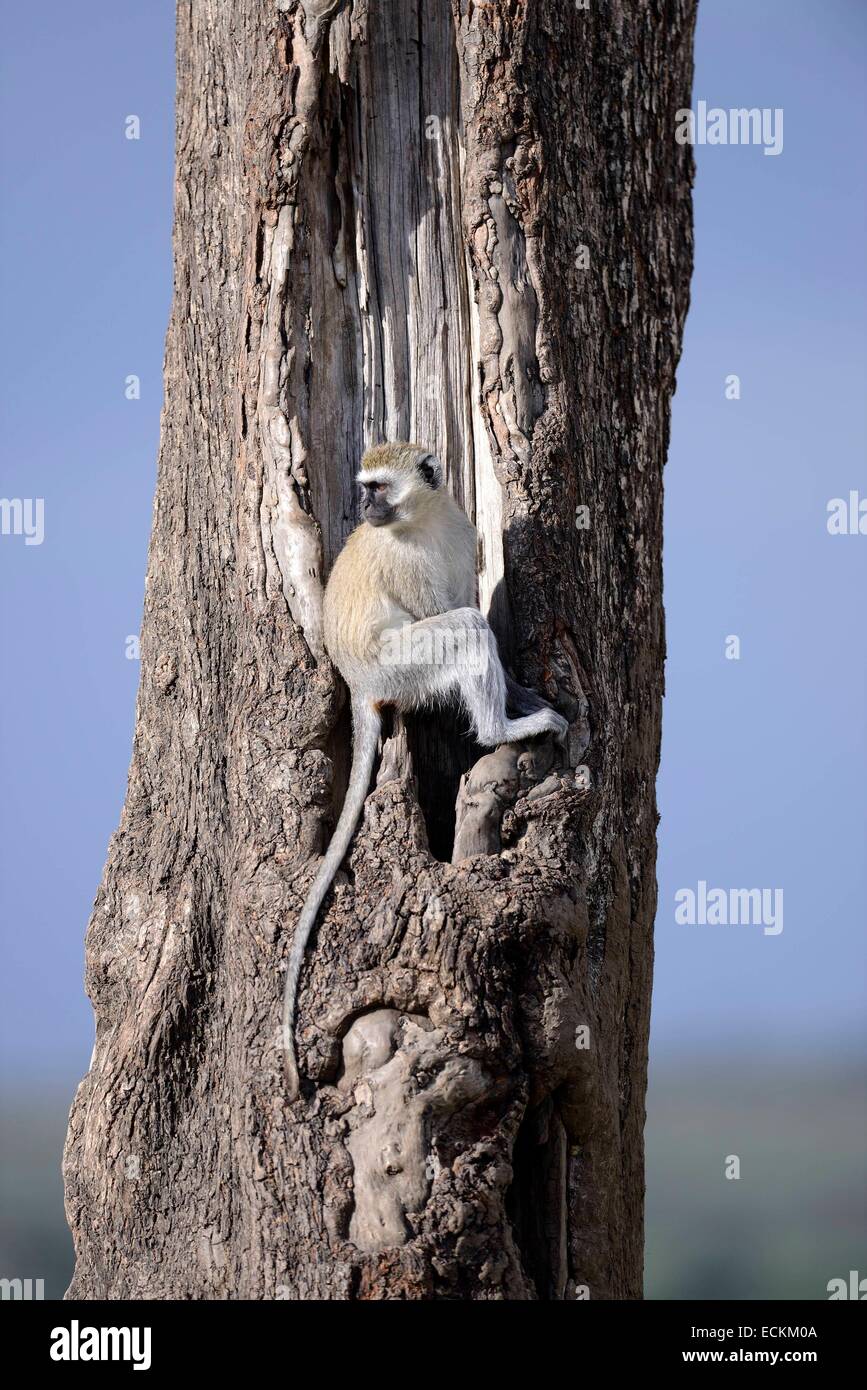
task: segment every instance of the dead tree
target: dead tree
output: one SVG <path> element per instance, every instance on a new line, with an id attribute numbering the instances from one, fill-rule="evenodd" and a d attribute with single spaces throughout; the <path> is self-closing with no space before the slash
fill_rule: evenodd
<path id="1" fill-rule="evenodd" d="M 175 288 L 165 361 L 166 394 L 141 646 L 142 672 L 127 798 L 88 929 L 86 978 L 96 1017 L 95 1053 L 72 1110 L 65 1161 L 67 1208 L 78 1251 L 72 1298 L 516 1299 L 633 1298 L 641 1296 L 644 1102 L 655 905 L 655 801 L 664 651 L 661 575 L 662 473 L 691 266 L 691 151 L 675 142 L 676 111 L 689 103 L 694 0 L 184 0 L 179 4 Z M 513 671 L 571 718 L 567 755 L 546 740 L 481 754 L 456 718 L 422 717 L 393 727 L 350 856 L 322 914 L 300 985 L 299 1034 L 303 1096 L 287 1105 L 278 1046 L 282 970 L 296 917 L 343 795 L 349 739 L 344 693 L 320 643 L 321 582 L 356 517 L 353 476 L 367 444 L 403 437 L 435 449 L 479 533 L 479 597 Z"/>

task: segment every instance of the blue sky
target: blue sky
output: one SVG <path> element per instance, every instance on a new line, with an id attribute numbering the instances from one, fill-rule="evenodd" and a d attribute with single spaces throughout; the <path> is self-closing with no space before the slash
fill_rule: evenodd
<path id="1" fill-rule="evenodd" d="M 702 0 L 694 97 L 714 106 L 783 108 L 785 144 L 776 158 L 753 146 L 702 146 L 695 195 L 697 257 L 666 477 L 667 698 L 660 780 L 660 885 L 652 1043 L 657 1053 L 748 1047 L 766 1053 L 848 1048 L 864 1033 L 865 973 L 865 536 L 828 536 L 827 500 L 867 488 L 865 460 L 865 225 L 863 59 L 867 9 L 855 0 Z M 38 8 L 4 4 L 0 89 L 0 146 L 5 177 L 0 219 L 2 294 L 2 494 L 45 499 L 45 543 L 25 548 L 22 537 L 0 536 L 5 679 L 0 692 L 0 757 L 2 765 L 3 1076 L 33 1083 L 71 1083 L 86 1070 L 92 1039 L 91 1011 L 82 989 L 84 928 L 125 792 L 138 673 L 125 642 L 139 628 L 158 439 L 163 343 L 170 305 L 174 6 L 166 0 L 139 7 L 49 0 Z M 701 881 L 724 888 L 782 888 L 785 930 L 767 937 L 758 926 L 678 926 L 673 895 Z M 731 633 L 741 638 L 741 660 L 726 661 L 723 644 Z M 141 400 L 124 399 L 125 378 L 141 377 Z M 129 114 L 141 118 L 141 140 L 123 138 Z M 740 377 L 740 400 L 724 397 L 729 374 Z"/>

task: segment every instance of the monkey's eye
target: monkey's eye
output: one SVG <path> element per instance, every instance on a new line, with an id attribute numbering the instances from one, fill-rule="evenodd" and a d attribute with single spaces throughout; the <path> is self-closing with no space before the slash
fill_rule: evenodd
<path id="1" fill-rule="evenodd" d="M 374 492 L 381 492 L 385 490 L 386 484 L 382 482 L 374 482 L 366 485 L 369 491 Z"/>

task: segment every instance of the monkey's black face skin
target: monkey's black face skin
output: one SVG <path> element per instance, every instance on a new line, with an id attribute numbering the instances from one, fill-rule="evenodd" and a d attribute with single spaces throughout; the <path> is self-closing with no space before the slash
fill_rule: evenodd
<path id="1" fill-rule="evenodd" d="M 387 500 L 388 490 L 384 483 L 375 482 L 361 484 L 362 495 L 361 506 L 363 519 L 372 526 L 377 527 L 388 524 L 394 519 L 396 508 Z"/>

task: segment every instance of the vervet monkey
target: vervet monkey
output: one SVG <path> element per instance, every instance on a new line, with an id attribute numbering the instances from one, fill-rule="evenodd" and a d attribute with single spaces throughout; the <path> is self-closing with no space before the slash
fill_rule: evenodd
<path id="1" fill-rule="evenodd" d="M 373 447 L 365 453 L 357 480 L 362 490 L 362 520 L 337 558 L 324 594 L 324 637 L 328 653 L 349 687 L 353 730 L 352 766 L 345 800 L 332 838 L 311 886 L 295 930 L 286 973 L 283 1015 L 283 1042 L 290 1100 L 298 1096 L 299 1082 L 293 1032 L 297 987 L 306 945 L 324 897 L 346 853 L 367 794 L 381 730 L 381 706 L 392 705 L 401 712 L 432 706 L 457 696 L 469 716 L 477 742 L 488 747 L 549 733 L 563 740 L 569 724 L 533 692 L 524 689 L 504 673 L 492 630 L 475 604 L 476 530 L 445 488 L 438 458 L 415 444 L 397 443 Z M 506 717 L 506 695 L 521 717 Z"/>

